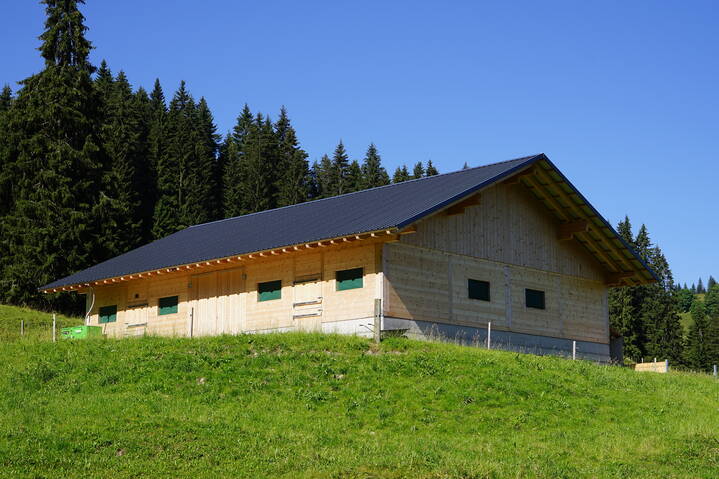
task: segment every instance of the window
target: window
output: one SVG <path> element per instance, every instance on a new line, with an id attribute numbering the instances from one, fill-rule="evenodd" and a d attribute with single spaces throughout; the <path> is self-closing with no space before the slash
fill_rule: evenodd
<path id="1" fill-rule="evenodd" d="M 258 302 L 272 300 L 281 299 L 281 280 L 259 283 L 257 288 L 258 294 Z"/>
<path id="2" fill-rule="evenodd" d="M 173 296 L 169 297 L 160 298 L 158 302 L 159 315 L 165 315 L 174 314 L 178 312 L 178 296 Z"/>
<path id="3" fill-rule="evenodd" d="M 339 291 L 354 289 L 363 287 L 363 268 L 353 268 L 355 269 L 342 270 L 336 272 L 336 290 Z"/>
<path id="4" fill-rule="evenodd" d="M 476 280 L 472 279 L 468 279 L 468 297 L 471 299 L 486 301 L 490 301 L 490 283 L 487 281 Z"/>
<path id="5" fill-rule="evenodd" d="M 111 306 L 105 306 L 99 308 L 99 323 L 101 324 L 108 323 L 116 321 L 117 313 L 117 308 L 116 304 Z"/>
<path id="6" fill-rule="evenodd" d="M 526 307 L 530 308 L 541 309 L 545 309 L 545 293 L 544 291 L 529 289 L 525 289 Z"/>

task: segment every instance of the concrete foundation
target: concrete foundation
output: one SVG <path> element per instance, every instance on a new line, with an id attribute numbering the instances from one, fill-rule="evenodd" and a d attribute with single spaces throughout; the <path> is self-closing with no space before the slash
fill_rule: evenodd
<path id="1" fill-rule="evenodd" d="M 487 329 L 479 327 L 459 326 L 433 322 L 419 321 L 397 318 L 385 317 L 383 323 L 383 331 L 394 330 L 404 330 L 407 337 L 418 339 L 429 339 L 446 341 L 464 345 L 486 347 L 487 341 Z M 569 339 L 543 336 L 496 330 L 491 330 L 491 348 L 496 349 L 541 355 L 556 355 L 571 358 L 573 341 Z M 605 344 L 576 340 L 576 358 L 602 362 L 610 362 L 609 344 Z"/>

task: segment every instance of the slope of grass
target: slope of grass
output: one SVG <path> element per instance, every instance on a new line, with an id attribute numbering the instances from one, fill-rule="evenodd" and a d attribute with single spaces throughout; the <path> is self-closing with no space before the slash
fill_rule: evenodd
<path id="1" fill-rule="evenodd" d="M 674 373 L 660 375 L 582 362 L 392 338 L 377 348 L 364 339 L 354 337 L 290 334 L 187 339 L 153 338 L 49 342 L 21 341 L 0 344 L 0 477 L 165 477 L 490 478 L 715 478 L 719 469 L 719 383 L 708 376 Z"/>
<path id="2" fill-rule="evenodd" d="M 25 339 L 49 340 L 52 336 L 52 313 L 43 312 L 27 308 L 0 304 L 0 341 L 11 341 L 21 339 L 21 321 L 24 321 L 24 335 Z M 83 324 L 82 318 L 68 317 L 57 313 L 56 318 L 56 325 L 59 337 L 59 328 Z"/>

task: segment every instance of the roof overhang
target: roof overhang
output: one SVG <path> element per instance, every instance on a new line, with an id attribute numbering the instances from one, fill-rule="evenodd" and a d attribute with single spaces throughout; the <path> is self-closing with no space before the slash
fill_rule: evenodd
<path id="1" fill-rule="evenodd" d="M 225 268 L 229 265 L 240 265 L 259 260 L 321 248 L 343 246 L 357 242 L 368 240 L 387 242 L 398 241 L 400 235 L 415 232 L 415 227 L 394 228 L 349 235 L 259 251 L 196 262 L 176 265 L 118 276 L 103 278 L 87 282 L 71 284 L 50 288 L 39 288 L 42 293 L 81 292 L 93 287 L 117 285 L 125 282 L 193 271 L 205 271 L 220 268 Z"/>
<path id="2" fill-rule="evenodd" d="M 504 183 L 522 185 L 527 188 L 536 199 L 541 202 L 558 221 L 557 240 L 562 241 L 577 241 L 602 265 L 606 272 L 606 284 L 613 287 L 626 286 L 634 286 L 656 282 L 658 277 L 648 264 L 641 257 L 618 233 L 608 222 L 546 156 L 541 154 L 534 161 L 508 176 Z"/>

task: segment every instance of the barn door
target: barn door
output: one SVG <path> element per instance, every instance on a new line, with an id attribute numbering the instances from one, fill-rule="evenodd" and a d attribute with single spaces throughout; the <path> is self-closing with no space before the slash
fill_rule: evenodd
<path id="1" fill-rule="evenodd" d="M 218 321 L 217 314 L 217 273 L 209 273 L 201 275 L 192 276 L 192 288 L 194 293 L 192 325 L 192 336 L 199 336 L 217 334 L 217 325 Z"/>
<path id="2" fill-rule="evenodd" d="M 322 295 L 320 278 L 319 274 L 297 279 L 294 283 L 293 314 L 293 319 L 297 330 L 304 331 L 321 331 L 322 327 Z"/>
<path id="3" fill-rule="evenodd" d="M 245 310 L 241 294 L 244 290 L 244 270 L 240 269 L 234 269 L 218 272 L 218 289 L 219 293 L 217 311 L 218 322 L 217 329 L 217 334 L 238 334 L 244 330 L 244 324 Z"/>
<path id="4" fill-rule="evenodd" d="M 128 337 L 135 336 L 142 336 L 146 333 L 149 310 L 147 302 L 141 302 L 143 303 L 128 304 L 124 314 L 124 323 L 125 327 L 124 336 Z"/>

